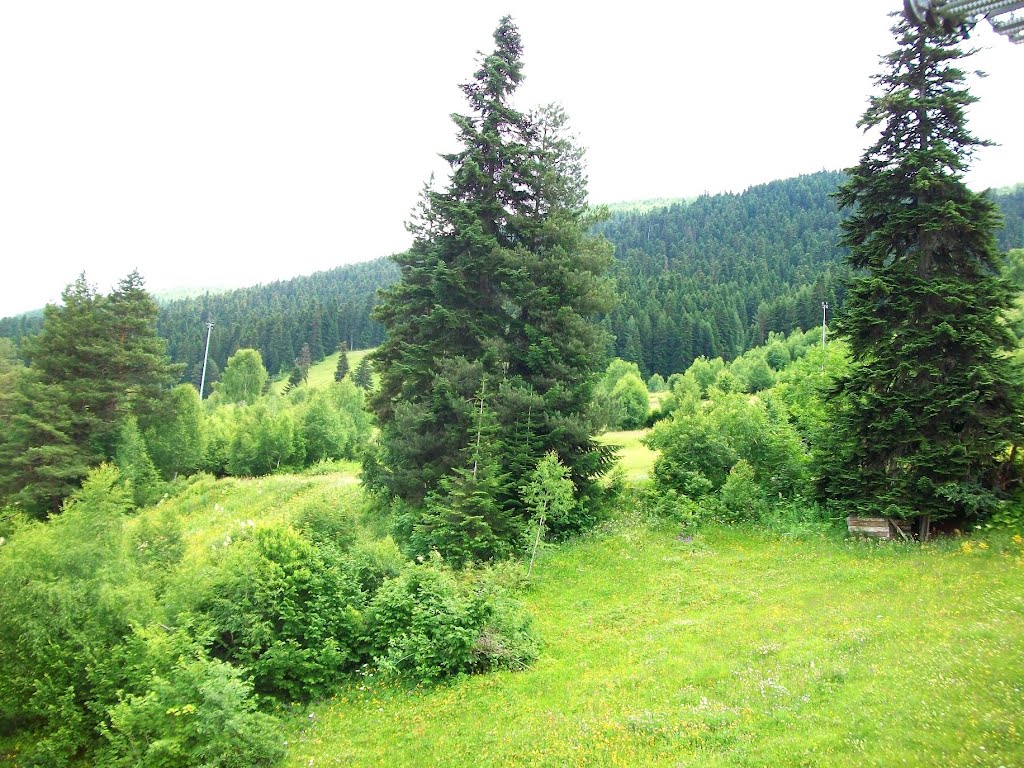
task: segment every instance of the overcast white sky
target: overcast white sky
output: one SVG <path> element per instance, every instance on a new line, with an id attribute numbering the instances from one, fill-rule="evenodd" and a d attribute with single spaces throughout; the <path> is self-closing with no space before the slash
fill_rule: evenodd
<path id="1" fill-rule="evenodd" d="M 475 72 L 477 50 L 491 50 L 491 34 L 502 14 L 512 13 L 524 39 L 526 83 L 520 90 L 519 107 L 559 100 L 588 151 L 591 201 L 606 202 L 742 190 L 755 183 L 855 164 L 867 141 L 855 125 L 866 104 L 879 56 L 893 49 L 888 12 L 903 6 L 901 0 L 776 0 L 597 3 L 442 1 L 416 4 L 183 0 L 174 2 L 34 1 L 0 3 L 0 317 L 51 303 L 82 270 L 103 291 L 136 267 L 154 292 L 185 285 L 245 286 L 387 255 L 410 244 L 403 225 L 429 173 L 442 170 L 436 154 L 455 148 L 450 113 L 465 110 L 458 86 Z M 970 66 L 990 73 L 971 87 L 983 100 L 970 114 L 974 133 L 1002 144 L 979 154 L 969 181 L 976 189 L 1024 182 L 1020 86 L 1024 52 L 981 24 L 972 41 L 987 48 Z"/>

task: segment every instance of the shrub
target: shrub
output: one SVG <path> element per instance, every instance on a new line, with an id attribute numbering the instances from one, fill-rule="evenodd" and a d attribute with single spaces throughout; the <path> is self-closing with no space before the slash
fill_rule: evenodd
<path id="1" fill-rule="evenodd" d="M 617 424 L 611 425 L 622 429 L 636 429 L 643 426 L 647 418 L 649 407 L 649 394 L 646 386 L 640 377 L 633 373 L 628 373 L 619 379 L 612 390 L 610 396 L 612 401 L 617 404 L 619 415 L 619 420 Z"/>
<path id="2" fill-rule="evenodd" d="M 88 754 L 95 742 L 98 724 L 107 708 L 116 703 L 118 691 L 132 686 L 129 672 L 131 627 L 150 621 L 156 613 L 152 590 L 141 580 L 125 546 L 122 521 L 133 505 L 115 467 L 104 465 L 94 470 L 67 502 L 64 513 L 48 522 L 21 526 L 11 541 L 4 544 L 0 566 L 0 661 L 0 722 L 34 730 L 33 745 L 23 757 L 28 764 L 66 765 L 77 755 Z"/>
<path id="3" fill-rule="evenodd" d="M 648 439 L 648 445 L 662 451 L 654 466 L 655 481 L 663 488 L 672 488 L 696 500 L 724 486 L 734 466 L 742 460 L 748 465 L 755 483 L 768 498 L 788 498 L 803 492 L 808 482 L 807 470 L 808 458 L 798 435 L 780 407 L 746 395 L 718 393 L 702 406 L 688 410 L 677 410 L 671 419 L 658 423 Z M 748 475 L 746 468 L 733 482 L 738 483 Z"/>
<path id="4" fill-rule="evenodd" d="M 256 768 L 275 765 L 285 755 L 281 733 L 275 718 L 257 711 L 250 684 L 242 679 L 242 672 L 223 662 L 207 658 L 199 647 L 181 632 L 170 635 L 160 628 L 140 633 L 137 642 L 143 646 L 147 680 L 137 693 L 126 693 L 109 709 L 107 722 L 100 729 L 106 743 L 99 751 L 97 764 L 114 768 L 178 768 L 182 766 L 202 766 L 206 768 Z"/>
<path id="5" fill-rule="evenodd" d="M 194 608 L 197 632 L 214 656 L 241 666 L 257 692 L 299 700 L 327 693 L 345 670 L 354 666 L 359 659 L 358 649 L 361 626 L 362 595 L 354 580 L 291 527 L 281 524 L 254 529 L 248 540 L 242 535 L 237 542 L 228 538 L 213 573 L 201 588 L 203 594 Z"/>
<path id="6" fill-rule="evenodd" d="M 688 496 L 680 493 L 673 488 L 660 488 L 649 484 L 636 489 L 634 493 L 625 499 L 628 511 L 636 510 L 649 519 L 656 521 L 664 520 L 688 526 L 696 524 L 703 516 L 701 507 Z"/>
<path id="7" fill-rule="evenodd" d="M 368 636 L 372 653 L 381 668 L 410 676 L 421 681 L 436 681 L 459 672 L 479 672 L 499 667 L 518 668 L 536 657 L 536 642 L 527 618 L 505 592 L 493 583 L 481 582 L 479 574 L 465 576 L 460 580 L 454 572 L 435 558 L 427 563 L 408 565 L 399 576 L 384 583 L 371 602 L 367 615 Z"/>
<path id="8" fill-rule="evenodd" d="M 744 459 L 740 459 L 731 469 L 716 498 L 713 506 L 718 520 L 726 523 L 757 522 L 765 516 L 769 508 L 769 503 L 764 490 L 757 480 L 753 467 Z"/>
<path id="9" fill-rule="evenodd" d="M 386 581 L 399 575 L 408 562 L 391 537 L 381 539 L 359 540 L 346 553 L 344 564 L 345 569 L 367 597 L 375 594 Z"/>
<path id="10" fill-rule="evenodd" d="M 236 476 L 262 476 L 288 465 L 297 453 L 296 429 L 295 420 L 292 414 L 275 401 L 270 401 L 274 407 L 262 401 L 255 404 L 234 409 L 234 420 L 225 469 L 228 474 Z"/>
<path id="11" fill-rule="evenodd" d="M 650 393 L 658 393 L 666 391 L 668 387 L 664 378 L 660 373 L 655 373 L 647 380 L 647 387 Z"/>
<path id="12" fill-rule="evenodd" d="M 335 488 L 329 491 L 303 497 L 300 501 L 293 519 L 296 527 L 305 534 L 307 538 L 323 552 L 336 556 L 348 550 L 356 540 L 356 522 L 352 511 L 340 503 Z"/>

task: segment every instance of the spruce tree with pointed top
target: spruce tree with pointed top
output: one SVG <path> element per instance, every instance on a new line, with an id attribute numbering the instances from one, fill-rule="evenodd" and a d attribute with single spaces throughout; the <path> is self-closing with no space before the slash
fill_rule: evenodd
<path id="1" fill-rule="evenodd" d="M 348 348 L 347 343 L 341 342 L 338 347 L 339 357 L 334 377 L 336 382 L 343 380 L 347 375 L 350 369 L 348 357 Z"/>
<path id="2" fill-rule="evenodd" d="M 854 363 L 833 397 L 840 443 L 824 483 L 828 495 L 854 514 L 904 518 L 974 518 L 991 510 L 1000 490 L 1000 463 L 1021 437 L 1019 378 L 1009 358 L 1013 342 L 1002 316 L 1012 300 L 1009 287 L 1000 277 L 1001 260 L 993 236 L 999 222 L 994 204 L 968 188 L 962 178 L 974 150 L 987 144 L 969 133 L 964 110 L 976 100 L 965 87 L 959 35 L 898 22 L 894 29 L 900 47 L 883 59 L 885 69 L 876 79 L 878 89 L 859 125 L 878 134 L 835 197 L 851 214 L 843 224 L 842 244 L 849 248 L 849 263 L 856 271 L 836 328 L 849 343 Z"/>
<path id="3" fill-rule="evenodd" d="M 357 366 L 352 378 L 354 384 L 365 391 L 368 391 L 372 386 L 372 373 L 369 361 L 364 357 Z"/>
<path id="4" fill-rule="evenodd" d="M 370 455 L 364 477 L 370 486 L 418 506 L 464 468 L 473 445 L 473 400 L 484 378 L 493 389 L 486 406 L 495 424 L 493 437 L 502 485 L 495 492 L 498 506 L 525 519 L 529 516 L 518 490 L 541 457 L 553 449 L 569 469 L 579 494 L 593 492 L 596 479 L 609 465 L 610 454 L 593 440 L 596 424 L 589 410 L 594 384 L 603 364 L 604 336 L 591 318 L 611 308 L 613 293 L 605 274 L 612 261 L 608 242 L 587 233 L 594 218 L 586 206 L 586 181 L 580 151 L 568 130 L 564 112 L 551 106 L 529 116 L 515 108 L 512 97 L 523 79 L 522 44 L 516 25 L 505 16 L 494 33 L 494 51 L 484 57 L 472 80 L 462 86 L 470 112 L 453 116 L 461 149 L 445 156 L 453 171 L 446 189 L 426 187 L 410 228 L 415 238 L 411 251 L 396 257 L 402 279 L 384 293 L 374 316 L 387 330 L 387 338 L 374 355 L 381 385 L 370 401 L 380 424 L 379 450 Z"/>

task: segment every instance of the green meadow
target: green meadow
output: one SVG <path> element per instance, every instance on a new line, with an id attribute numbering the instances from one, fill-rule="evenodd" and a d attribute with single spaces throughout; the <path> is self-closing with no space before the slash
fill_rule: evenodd
<path id="1" fill-rule="evenodd" d="M 439 687 L 412 686 L 370 674 L 345 683 L 333 698 L 295 712 L 290 721 L 288 766 L 722 766 L 1024 766 L 1024 710 L 1024 542 L 1021 538 L 951 539 L 926 545 L 855 540 L 834 529 L 798 536 L 770 534 L 751 527 L 713 527 L 694 532 L 647 518 L 628 507 L 585 538 L 544 549 L 523 597 L 544 643 L 539 661 L 522 671 L 462 677 Z M 639 443 L 642 432 L 606 434 L 605 441 L 619 446 L 624 472 L 632 479 L 647 474 L 654 454 Z"/>
<path id="2" fill-rule="evenodd" d="M 1024 686 L 1024 558 L 1020 540 L 981 542 L 953 541 L 936 547 L 862 542 L 829 535 L 807 538 L 774 537 L 752 530 L 714 528 L 692 536 L 641 521 L 619 520 L 585 539 L 546 551 L 525 598 L 545 644 L 540 659 L 528 670 L 459 679 L 438 688 L 408 687 L 371 677 L 346 684 L 335 697 L 293 717 L 287 765 L 471 766 L 1016 766 L 1024 764 L 1022 693 Z"/>

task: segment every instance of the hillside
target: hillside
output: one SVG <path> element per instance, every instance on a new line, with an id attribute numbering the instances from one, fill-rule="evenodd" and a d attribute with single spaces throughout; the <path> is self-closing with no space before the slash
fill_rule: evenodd
<path id="1" fill-rule="evenodd" d="M 837 243 L 840 216 L 830 196 L 843 177 L 837 173 L 821 173 L 753 187 L 741 194 L 704 196 L 687 205 L 674 205 L 650 212 L 615 214 L 601 230 L 616 245 L 616 277 L 622 301 L 607 322 L 616 339 L 616 355 L 640 363 L 645 375 L 683 370 L 699 355 L 730 359 L 751 346 L 762 343 L 770 331 L 786 332 L 820 322 L 822 300 L 835 307 L 841 301 L 844 272 Z"/>
<path id="2" fill-rule="evenodd" d="M 842 302 L 844 269 L 837 243 L 840 217 L 830 196 L 843 176 L 832 171 L 758 185 L 738 194 L 705 195 L 691 201 L 618 203 L 600 230 L 616 247 L 615 277 L 621 300 L 618 308 L 602 321 L 615 339 L 613 354 L 640 363 L 646 375 L 684 370 L 697 355 L 732 357 L 765 340 L 767 333 L 820 324 L 822 300 L 835 310 Z M 162 302 L 158 328 L 174 361 L 186 363 L 186 377 L 198 383 L 208 318 L 215 322 L 210 349 L 213 377 L 239 347 L 257 347 L 272 374 L 288 369 L 304 343 L 309 343 L 314 362 L 333 352 L 342 340 L 355 350 L 375 346 L 382 340 L 383 329 L 368 318 L 378 290 L 397 279 L 397 268 L 389 259 L 381 259 L 259 286 Z M 1024 236 L 1024 185 L 991 193 L 1005 216 L 1005 226 L 996 234 L 1001 248 L 1020 247 Z M 0 335 L 18 340 L 39 330 L 41 313 L 0 319 Z"/>
<path id="3" fill-rule="evenodd" d="M 168 342 L 168 350 L 173 360 L 187 363 L 187 370 L 193 373 L 202 360 L 205 341 L 205 322 L 211 318 L 215 324 L 211 340 L 210 354 L 218 369 L 223 369 L 228 357 L 241 347 L 259 348 L 268 371 L 275 373 L 290 368 L 303 344 L 309 343 L 313 360 L 320 360 L 335 351 L 342 340 L 353 350 L 375 346 L 382 340 L 382 328 L 368 317 L 378 290 L 396 279 L 397 269 L 388 259 L 378 259 L 368 263 L 344 266 L 332 270 L 249 288 L 173 301 L 161 306 L 157 330 Z"/>

